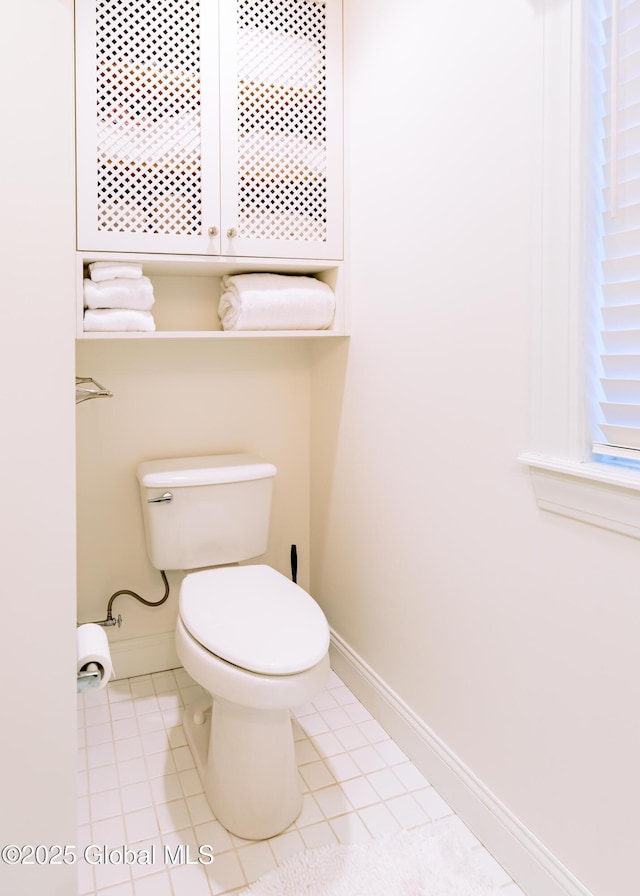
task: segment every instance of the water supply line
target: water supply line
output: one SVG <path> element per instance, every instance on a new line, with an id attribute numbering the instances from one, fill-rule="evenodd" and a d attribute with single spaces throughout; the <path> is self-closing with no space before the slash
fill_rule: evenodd
<path id="1" fill-rule="evenodd" d="M 104 627 L 115 626 L 121 627 L 122 622 L 121 614 L 114 618 L 112 610 L 115 599 L 121 595 L 128 595 L 133 597 L 146 606 L 153 607 L 157 607 L 165 603 L 169 596 L 170 590 L 168 580 L 164 570 L 159 570 L 164 583 L 165 589 L 165 593 L 161 599 L 156 601 L 150 601 L 133 591 L 128 589 L 121 589 L 112 594 L 108 602 L 106 619 L 95 623 Z"/>

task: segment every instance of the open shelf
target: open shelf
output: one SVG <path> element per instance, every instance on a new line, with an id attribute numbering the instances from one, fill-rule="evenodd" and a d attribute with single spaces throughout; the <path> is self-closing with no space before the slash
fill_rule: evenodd
<path id="1" fill-rule="evenodd" d="M 342 277 L 342 263 L 313 260 L 300 260 L 215 257 L 124 254 L 118 253 L 92 253 L 82 252 L 77 255 L 77 340 L 88 341 L 110 339 L 143 340 L 172 339 L 323 338 L 347 335 L 346 318 Z M 256 272 L 308 275 L 316 277 L 332 287 L 336 300 L 336 311 L 331 327 L 323 330 L 223 330 L 217 313 L 222 276 Z M 85 332 L 83 328 L 83 281 L 87 264 L 93 261 L 128 261 L 142 264 L 144 273 L 153 282 L 155 302 L 152 311 L 156 325 L 155 332 Z"/>

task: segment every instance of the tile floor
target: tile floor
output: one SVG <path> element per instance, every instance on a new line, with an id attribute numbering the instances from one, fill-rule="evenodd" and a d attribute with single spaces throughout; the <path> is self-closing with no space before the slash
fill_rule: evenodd
<path id="1" fill-rule="evenodd" d="M 91 844 L 130 851 L 127 862 L 95 863 L 100 854 L 89 850 L 90 863 L 79 861 L 79 896 L 217 896 L 235 894 L 296 851 L 328 844 L 367 841 L 386 831 L 412 828 L 454 813 L 334 672 L 318 699 L 294 712 L 293 726 L 304 795 L 303 811 L 289 830 L 267 841 L 252 842 L 230 835 L 211 814 L 181 724 L 182 708 L 202 692 L 183 668 L 112 682 L 107 688 L 78 696 L 79 749 L 78 856 Z M 503 896 L 524 896 L 521 891 L 460 821 L 460 832 L 479 853 Z M 215 860 L 210 864 L 185 862 L 186 857 L 196 861 L 200 844 L 211 845 Z M 143 863 L 154 854 L 155 864 Z"/>

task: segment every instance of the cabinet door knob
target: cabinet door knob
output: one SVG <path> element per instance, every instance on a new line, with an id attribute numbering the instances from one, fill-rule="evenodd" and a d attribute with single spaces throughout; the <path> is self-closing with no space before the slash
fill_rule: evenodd
<path id="1" fill-rule="evenodd" d="M 214 226 L 208 228 L 208 233 L 210 237 L 214 237 L 218 235 L 218 228 Z"/>
<path id="2" fill-rule="evenodd" d="M 237 230 L 234 228 L 229 228 L 227 231 L 227 237 L 229 238 L 233 238 L 237 236 Z"/>

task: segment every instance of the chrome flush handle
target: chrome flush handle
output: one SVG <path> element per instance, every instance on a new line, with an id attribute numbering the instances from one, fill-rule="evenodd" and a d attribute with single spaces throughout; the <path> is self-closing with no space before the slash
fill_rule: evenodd
<path id="1" fill-rule="evenodd" d="M 171 492 L 166 492 L 158 497 L 148 499 L 148 503 L 168 503 L 173 500 L 173 496 Z"/>

